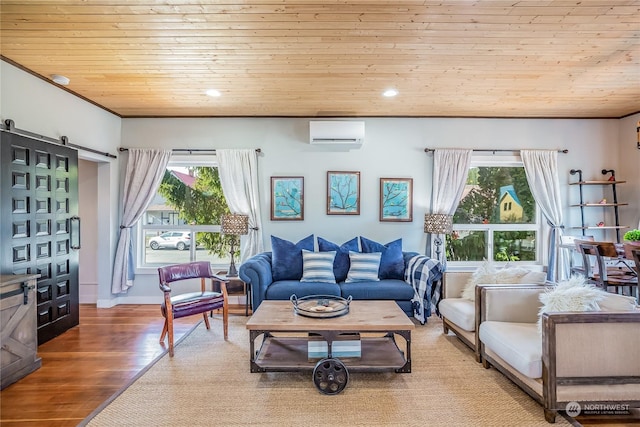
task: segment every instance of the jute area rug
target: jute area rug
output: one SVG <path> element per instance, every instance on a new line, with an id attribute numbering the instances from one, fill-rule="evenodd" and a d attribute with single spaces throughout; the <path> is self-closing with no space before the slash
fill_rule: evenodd
<path id="1" fill-rule="evenodd" d="M 249 332 L 245 329 L 246 317 L 229 316 L 229 341 L 223 341 L 221 322 L 215 318 L 209 332 L 202 323 L 177 346 L 173 359 L 166 354 L 114 399 L 88 417 L 81 425 L 92 426 L 243 426 L 248 425 L 271 426 L 426 426 L 549 426 L 544 419 L 542 407 L 493 368 L 486 370 L 474 360 L 472 352 L 453 336 L 443 336 L 441 321 L 436 317 L 431 317 L 426 325 L 417 325 L 412 334 L 412 372 L 407 374 L 385 373 L 352 373 L 345 389 L 337 395 L 324 395 L 317 390 L 312 381 L 310 372 L 249 373 Z M 564 418 L 558 416 L 555 426 L 570 425 Z"/>

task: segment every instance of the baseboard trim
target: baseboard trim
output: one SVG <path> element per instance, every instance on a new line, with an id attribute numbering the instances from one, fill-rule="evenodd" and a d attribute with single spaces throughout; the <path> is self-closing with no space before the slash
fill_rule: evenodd
<path id="1" fill-rule="evenodd" d="M 138 297 L 148 302 L 134 302 L 134 298 L 127 298 L 123 301 L 117 302 L 117 298 L 112 300 L 98 300 L 96 304 L 96 308 L 111 308 L 120 305 L 158 305 L 158 306 L 162 303 L 157 301 L 150 302 L 149 299 L 150 298 Z M 238 304 L 228 303 L 229 310 L 234 311 L 240 311 L 244 314 L 245 307 L 244 303 Z"/>
<path id="2" fill-rule="evenodd" d="M 150 296 L 124 296 L 120 297 L 116 297 L 111 299 L 97 299 L 96 304 L 97 308 L 110 308 L 119 305 L 160 305 L 162 302 L 162 297 Z M 230 306 L 241 305 L 244 309 L 244 296 L 241 297 L 229 296 Z"/>

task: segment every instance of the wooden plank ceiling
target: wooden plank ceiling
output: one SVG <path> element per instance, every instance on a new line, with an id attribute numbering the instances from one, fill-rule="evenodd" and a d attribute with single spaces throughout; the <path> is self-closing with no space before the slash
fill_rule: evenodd
<path id="1" fill-rule="evenodd" d="M 619 117 L 640 111 L 640 1 L 628 0 L 397 0 L 247 0 L 241 1 L 161 0 L 1 0 L 1 54 L 5 59 L 45 78 L 58 73 L 71 79 L 67 89 L 121 116 L 325 116 L 552 117 Z M 380 96 L 387 87 L 400 91 L 394 99 Z M 218 89 L 220 97 L 205 96 L 207 89 Z"/>

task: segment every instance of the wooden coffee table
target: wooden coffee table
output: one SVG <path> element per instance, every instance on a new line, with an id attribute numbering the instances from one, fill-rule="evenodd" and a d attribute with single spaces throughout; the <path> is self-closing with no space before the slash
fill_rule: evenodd
<path id="1" fill-rule="evenodd" d="M 342 316 L 329 318 L 312 318 L 296 314 L 291 301 L 263 301 L 245 325 L 250 332 L 250 372 L 287 371 L 298 371 L 313 370 L 313 382 L 319 390 L 326 394 L 336 394 L 343 390 L 347 383 L 349 371 L 385 371 L 392 370 L 398 373 L 411 373 L 411 331 L 415 328 L 414 324 L 398 306 L 394 301 L 373 301 L 351 301 L 348 313 Z M 351 357 L 339 358 L 333 354 L 334 342 L 346 339 L 353 340 L 359 341 L 361 349 L 359 357 Z M 325 357 L 312 357 L 309 352 L 309 341 L 326 340 L 328 351 Z M 404 342 L 398 345 L 397 336 L 402 337 Z M 261 342 L 255 342 L 262 336 Z M 260 347 L 256 351 L 256 343 Z"/>

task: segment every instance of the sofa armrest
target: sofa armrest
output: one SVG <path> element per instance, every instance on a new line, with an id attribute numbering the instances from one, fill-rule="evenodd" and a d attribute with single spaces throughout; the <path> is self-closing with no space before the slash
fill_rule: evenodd
<path id="1" fill-rule="evenodd" d="M 522 323 L 537 323 L 539 311 L 542 305 L 539 299 L 540 294 L 545 292 L 546 287 L 538 285 L 516 285 L 512 286 L 503 285 L 499 286 L 480 286 L 479 292 L 481 293 L 480 306 L 480 322 L 489 321 L 496 321 Z"/>
<path id="2" fill-rule="evenodd" d="M 443 298 L 460 298 L 463 292 L 467 285 L 468 281 L 471 277 L 473 273 L 471 272 L 448 272 L 448 271 L 444 273 L 443 282 Z"/>
<path id="3" fill-rule="evenodd" d="M 272 252 L 263 252 L 247 259 L 240 267 L 238 272 L 240 279 L 251 286 L 252 302 L 252 310 L 256 310 L 260 304 L 266 297 L 266 288 L 273 282 L 272 269 Z"/>

